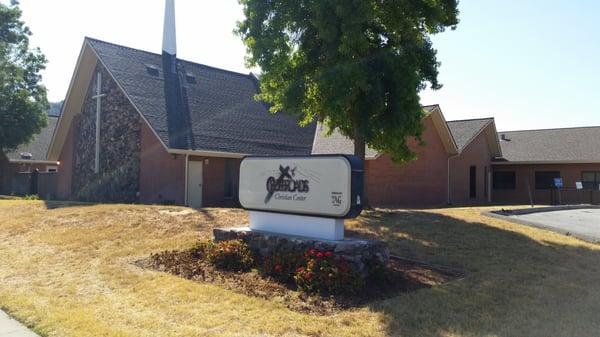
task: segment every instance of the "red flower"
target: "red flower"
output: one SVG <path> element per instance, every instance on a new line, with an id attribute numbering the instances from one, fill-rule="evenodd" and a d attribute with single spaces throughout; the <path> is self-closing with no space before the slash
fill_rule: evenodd
<path id="1" fill-rule="evenodd" d="M 315 255 L 319 258 L 321 258 L 325 255 L 321 252 L 319 252 Z"/>
<path id="2" fill-rule="evenodd" d="M 305 256 L 306 254 L 306 257 L 309 257 L 314 255 L 315 251 L 313 248 L 311 248 L 306 252 Z"/>
<path id="3" fill-rule="evenodd" d="M 308 273 L 305 273 L 304 278 L 307 280 L 311 280 L 313 276 L 314 275 L 310 272 L 306 272 Z"/>
<path id="4" fill-rule="evenodd" d="M 283 266 L 279 264 L 275 265 L 274 268 L 275 272 L 280 273 L 282 272 L 283 268 Z"/>
<path id="5" fill-rule="evenodd" d="M 304 271 L 305 270 L 301 267 L 297 267 L 296 269 L 296 273 L 300 273 Z"/>
<path id="6" fill-rule="evenodd" d="M 325 253 L 325 256 L 328 257 L 332 257 L 333 256 L 333 252 L 329 251 Z"/>

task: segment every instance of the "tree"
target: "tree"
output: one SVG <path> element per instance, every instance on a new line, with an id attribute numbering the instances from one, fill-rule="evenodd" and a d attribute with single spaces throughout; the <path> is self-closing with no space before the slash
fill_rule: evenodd
<path id="1" fill-rule="evenodd" d="M 423 113 L 418 95 L 429 83 L 434 90 L 440 88 L 437 78 L 439 64 L 429 36 L 458 25 L 458 0 L 240 0 L 246 18 L 238 24 L 236 31 L 247 47 L 247 64 L 251 67 L 259 66 L 261 70 L 259 99 L 271 104 L 271 112 L 285 111 L 299 113 L 301 117 L 300 123 L 304 125 L 316 120 L 325 124 L 331 134 L 336 128 L 344 135 L 354 140 L 355 154 L 364 159 L 366 144 L 378 151 L 387 153 L 397 162 L 414 159 L 415 155 L 407 145 L 406 139 L 413 136 L 421 142 Z"/>
<path id="2" fill-rule="evenodd" d="M 18 6 L 18 1 L 12 0 L 9 6 L 0 3 L 0 152 L 13 150 L 21 144 L 31 141 L 34 135 L 40 132 L 47 124 L 46 111 L 49 107 L 46 94 L 46 88 L 40 84 L 41 78 L 40 71 L 45 68 L 46 59 L 39 49 L 30 50 L 29 41 L 30 31 L 20 19 L 21 11 Z"/>

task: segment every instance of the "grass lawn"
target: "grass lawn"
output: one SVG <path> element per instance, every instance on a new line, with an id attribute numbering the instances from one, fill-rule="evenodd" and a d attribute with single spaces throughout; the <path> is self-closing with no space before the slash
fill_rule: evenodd
<path id="1" fill-rule="evenodd" d="M 47 203 L 41 201 L 1 200 L 0 205 L 0 307 L 44 335 L 55 336 L 440 336 L 598 336 L 600 332 L 600 246 L 586 243 L 567 236 L 514 224 L 480 215 L 485 208 L 453 208 L 433 210 L 380 210 L 368 212 L 348 225 L 348 234 L 385 240 L 395 255 L 466 270 L 466 277 L 429 289 L 424 289 L 331 316 L 304 314 L 287 309 L 277 298 L 266 300 L 238 294 L 215 285 L 192 282 L 169 274 L 140 269 L 132 263 L 154 252 L 189 248 L 200 237 L 210 237 L 212 227 L 240 225 L 246 223 L 246 213 L 240 210 L 210 209 L 196 211 L 184 207 Z"/>

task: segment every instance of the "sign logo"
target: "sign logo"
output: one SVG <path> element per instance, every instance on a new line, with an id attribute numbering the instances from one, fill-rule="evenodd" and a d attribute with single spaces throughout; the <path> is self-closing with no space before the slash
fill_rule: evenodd
<path id="1" fill-rule="evenodd" d="M 279 165 L 279 176 L 280 177 L 276 178 L 272 176 L 267 179 L 266 184 L 267 195 L 265 198 L 264 203 L 267 204 L 271 199 L 276 192 L 305 193 L 309 193 L 309 181 L 305 179 L 295 179 L 297 167 L 290 169 L 289 165 L 284 168 L 282 165 Z"/>

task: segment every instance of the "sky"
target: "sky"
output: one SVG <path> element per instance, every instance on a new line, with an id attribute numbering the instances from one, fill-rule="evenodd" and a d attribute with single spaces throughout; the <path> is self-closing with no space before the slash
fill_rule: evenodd
<path id="1" fill-rule="evenodd" d="M 448 30 L 432 37 L 441 64 L 438 77 L 444 88 L 436 91 L 427 90 L 421 93 L 422 104 L 439 104 L 447 120 L 495 117 L 498 131 L 600 125 L 600 93 L 598 89 L 600 50 L 600 1 L 592 0 L 462 0 L 459 5 L 461 21 L 456 30 Z M 23 19 L 32 31 L 31 45 L 41 48 L 49 62 L 42 76 L 52 102 L 64 99 L 85 36 L 154 52 L 161 52 L 164 0 L 21 0 Z M 244 17 L 237 0 L 176 0 L 178 57 L 207 65 L 245 73 L 249 72 L 244 63 L 245 49 L 240 39 L 232 33 L 237 21 Z"/>

